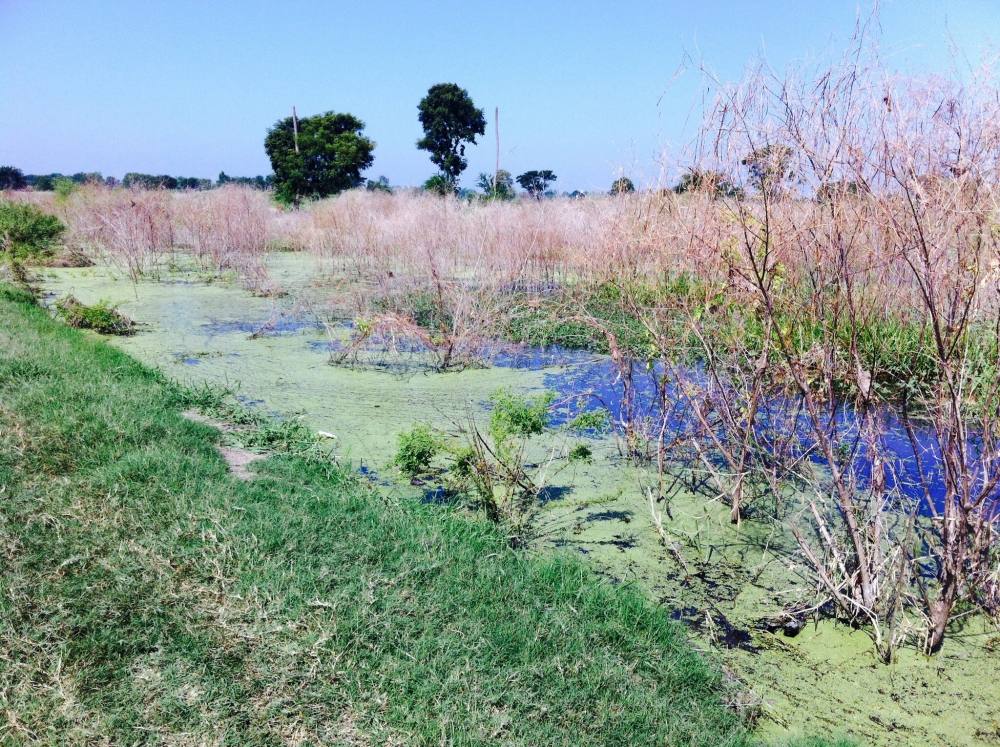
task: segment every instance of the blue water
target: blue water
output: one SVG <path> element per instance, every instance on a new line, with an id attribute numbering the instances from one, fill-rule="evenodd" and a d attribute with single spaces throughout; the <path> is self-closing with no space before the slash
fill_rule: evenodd
<path id="1" fill-rule="evenodd" d="M 554 346 L 546 348 L 500 344 L 481 352 L 482 358 L 499 367 L 543 371 L 545 387 L 555 392 L 561 404 L 552 414 L 551 424 L 559 427 L 582 412 L 604 409 L 610 413 L 612 426 L 621 433 L 626 422 L 665 424 L 665 440 L 685 441 L 698 435 L 701 427 L 689 401 L 663 367 L 633 362 L 628 394 L 618 367 L 608 356 Z M 941 467 L 941 451 L 933 427 L 912 418 L 913 442 L 908 436 L 899 412 L 887 406 L 861 414 L 851 404 L 843 402 L 823 409 L 823 424 L 838 452 L 846 454 L 844 467 L 853 470 L 858 491 L 869 488 L 877 455 L 882 463 L 886 488 L 906 500 L 916 502 L 924 515 L 943 505 L 946 489 Z M 755 429 L 758 440 L 783 455 L 803 455 L 815 463 L 826 463 L 817 452 L 810 422 L 799 398 L 778 394 L 761 407 Z M 202 327 L 206 335 L 260 332 L 269 335 L 285 335 L 323 329 L 321 322 L 292 314 L 267 321 L 214 321 Z M 858 440 L 859 422 L 865 417 L 878 419 L 880 425 L 874 447 Z M 316 353 L 342 350 L 342 342 L 311 338 L 306 342 Z M 391 341 L 395 352 L 421 352 L 423 346 L 400 339 Z M 683 371 L 684 378 L 700 387 L 707 382 L 704 374 L 693 368 Z M 979 446 L 973 438 L 969 458 L 970 465 L 979 465 Z M 365 346 L 370 351 L 387 342 L 372 338 Z M 969 469 L 982 480 L 982 469 Z M 550 495 L 547 500 L 559 499 L 560 495 Z M 700 442 L 707 445 L 704 432 Z M 183 361 L 194 366 L 195 360 Z"/>
<path id="2" fill-rule="evenodd" d="M 609 357 L 576 350 L 523 348 L 495 356 L 494 365 L 544 370 L 544 386 L 574 404 L 555 411 L 551 424 L 560 426 L 582 411 L 604 408 L 610 413 L 613 426 L 620 432 L 628 419 L 660 425 L 665 414 L 665 439 L 686 440 L 697 434 L 701 428 L 690 403 L 662 366 L 650 367 L 636 361 L 631 367 L 631 390 L 627 397 L 620 371 Z M 824 408 L 822 423 L 838 451 L 853 456 L 843 466 L 853 470 L 859 491 L 870 487 L 876 453 L 882 462 L 886 489 L 919 505 L 921 514 L 931 513 L 932 506 L 941 510 L 946 492 L 940 449 L 934 429 L 926 423 L 911 419 L 914 441 L 909 438 L 899 412 L 885 405 L 863 415 L 847 402 Z M 810 421 L 800 399 L 786 395 L 772 397 L 761 409 L 755 431 L 760 441 L 789 455 L 805 455 L 817 465 L 826 462 L 817 452 Z M 865 415 L 880 422 L 873 448 L 859 438 L 859 423 Z M 969 459 L 970 465 L 980 465 L 980 443 L 972 437 Z M 706 384 L 705 376 L 695 369 L 687 369 L 683 376 L 695 384 Z"/>

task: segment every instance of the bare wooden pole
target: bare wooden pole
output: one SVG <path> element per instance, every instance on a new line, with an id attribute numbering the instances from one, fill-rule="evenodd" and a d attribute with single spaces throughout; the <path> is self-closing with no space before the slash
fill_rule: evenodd
<path id="1" fill-rule="evenodd" d="M 495 106 L 495 128 L 496 150 L 496 154 L 495 169 L 493 179 L 493 192 L 495 196 L 497 192 L 498 178 L 500 166 L 500 145 L 499 122 L 499 108 Z"/>
<path id="2" fill-rule="evenodd" d="M 296 108 L 293 104 L 292 110 L 293 130 L 293 134 L 294 146 L 296 154 L 300 153 L 299 149 L 298 140 L 298 124 L 297 117 Z"/>

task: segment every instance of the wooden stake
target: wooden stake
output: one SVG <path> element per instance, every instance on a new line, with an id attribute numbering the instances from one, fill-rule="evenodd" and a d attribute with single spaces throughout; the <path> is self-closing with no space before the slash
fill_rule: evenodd
<path id="1" fill-rule="evenodd" d="M 500 165 L 500 145 L 499 122 L 499 108 L 495 106 L 495 127 L 496 149 L 496 156 L 495 169 L 493 179 L 493 192 L 495 197 L 497 191 L 498 177 Z"/>

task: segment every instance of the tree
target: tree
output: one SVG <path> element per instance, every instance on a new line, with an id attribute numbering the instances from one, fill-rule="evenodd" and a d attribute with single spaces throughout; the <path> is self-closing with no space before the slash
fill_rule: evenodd
<path id="1" fill-rule="evenodd" d="M 557 180 L 557 176 L 550 170 L 531 170 L 525 172 L 517 177 L 516 180 L 520 186 L 536 199 L 540 199 L 547 189 L 549 184 Z"/>
<path id="2" fill-rule="evenodd" d="M 439 169 L 442 176 L 454 185 L 462 171 L 466 168 L 465 149 L 467 143 L 476 144 L 476 136 L 485 134 L 485 119 L 483 110 L 476 108 L 467 91 L 452 82 L 433 85 L 418 105 L 419 119 L 424 131 L 424 137 L 417 142 L 417 147 L 430 153 L 431 160 Z"/>
<path id="3" fill-rule="evenodd" d="M 428 178 L 422 186 L 423 190 L 435 194 L 442 196 L 453 195 L 457 192 L 454 182 L 449 180 L 444 174 L 435 174 Z"/>
<path id="4" fill-rule="evenodd" d="M 69 177 L 74 184 L 101 184 L 104 180 L 103 175 L 99 172 L 78 172 Z"/>
<path id="5" fill-rule="evenodd" d="M 136 187 L 144 189 L 177 189 L 179 185 L 178 178 L 168 175 L 156 175 L 134 172 L 130 172 L 125 174 L 122 181 L 122 186 L 128 189 Z"/>
<path id="6" fill-rule="evenodd" d="M 27 186 L 27 182 L 22 171 L 16 167 L 10 166 L 0 166 L 0 190 L 18 190 L 23 189 Z"/>
<path id="7" fill-rule="evenodd" d="M 61 201 L 65 201 L 75 190 L 77 185 L 71 178 L 65 177 L 60 177 L 54 180 L 54 190 L 58 199 Z"/>
<path id="8" fill-rule="evenodd" d="M 500 200 L 504 201 L 513 199 L 515 195 L 514 186 L 514 181 L 509 171 L 500 169 L 495 176 L 487 173 L 480 173 L 477 185 L 484 194 L 484 199 L 495 200 Z"/>
<path id="9" fill-rule="evenodd" d="M 735 186 L 720 172 L 695 168 L 691 168 L 681 176 L 678 183 L 674 188 L 674 192 L 678 194 L 703 190 L 707 191 L 715 196 L 730 197 L 739 197 L 741 190 Z"/>
<path id="10" fill-rule="evenodd" d="M 840 199 L 855 197 L 862 193 L 862 188 L 856 181 L 846 180 L 839 181 L 828 181 L 821 184 L 816 192 L 816 201 L 823 203 L 830 204 Z"/>
<path id="11" fill-rule="evenodd" d="M 612 184 L 610 191 L 611 195 L 620 195 L 635 192 L 635 186 L 630 178 L 623 176 L 615 180 Z"/>
<path id="12" fill-rule="evenodd" d="M 24 261 L 36 261 L 52 255 L 55 245 L 66 228 L 56 216 L 44 212 L 33 205 L 24 203 L 0 202 L 0 256 L 8 266 L 15 282 L 27 288 L 29 287 L 29 281 L 22 265 Z"/>
<path id="13" fill-rule="evenodd" d="M 393 191 L 388 179 L 386 176 L 379 176 L 377 180 L 368 179 L 365 185 L 367 191 L 372 192 L 380 192 L 390 194 L 392 194 Z"/>
<path id="14" fill-rule="evenodd" d="M 763 194 L 771 198 L 780 196 L 784 183 L 793 176 L 791 169 L 791 160 L 793 152 L 789 146 L 781 144 L 771 144 L 755 149 L 744 158 L 741 163 L 747 168 L 752 185 Z"/>
<path id="15" fill-rule="evenodd" d="M 332 112 L 298 119 L 296 136 L 292 116 L 279 120 L 268 131 L 265 141 L 265 148 L 274 172 L 275 195 L 280 200 L 296 204 L 304 198 L 328 196 L 363 184 L 361 172 L 372 165 L 375 143 L 362 134 L 365 123 L 351 114 Z"/>
<path id="16" fill-rule="evenodd" d="M 56 179 L 61 177 L 61 174 L 53 174 L 49 175 L 30 175 L 25 178 L 31 187 L 36 191 L 50 191 L 54 190 Z"/>

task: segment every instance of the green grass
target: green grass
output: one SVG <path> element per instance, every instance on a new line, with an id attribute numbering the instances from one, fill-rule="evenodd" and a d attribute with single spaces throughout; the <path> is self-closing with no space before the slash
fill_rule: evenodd
<path id="1" fill-rule="evenodd" d="M 279 745 L 283 744 L 740 745 L 752 743 L 737 716 L 722 705 L 729 692 L 716 670 L 693 651 L 682 630 L 635 590 L 607 585 L 569 556 L 542 558 L 512 550 L 497 528 L 452 511 L 388 498 L 343 469 L 318 457 L 308 434 L 292 426 L 264 439 L 280 452 L 260 464 L 257 480 L 243 483 L 231 477 L 214 446 L 220 433 L 180 415 L 192 403 L 225 413 L 213 395 L 186 392 L 107 344 L 53 320 L 23 294 L 0 287 L 0 745 L 63 744 Z M 247 425 L 269 432 L 267 425 L 241 415 Z"/>

